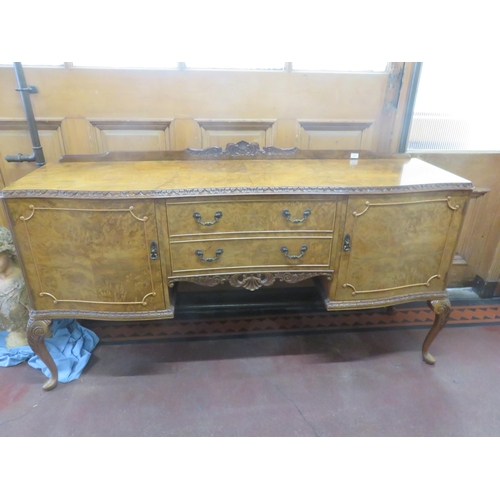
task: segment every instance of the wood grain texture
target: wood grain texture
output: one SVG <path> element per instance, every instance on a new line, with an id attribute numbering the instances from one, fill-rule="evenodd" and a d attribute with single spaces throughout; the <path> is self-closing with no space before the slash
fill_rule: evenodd
<path id="1" fill-rule="evenodd" d="M 0 123 L 0 169 L 5 185 L 9 185 L 37 169 L 36 164 L 32 162 L 12 163 L 5 161 L 4 156 L 21 153 L 30 155 L 32 152 L 32 147 L 29 133 L 25 126 L 20 128 L 21 123 L 11 122 Z M 38 123 L 40 141 L 47 162 L 56 162 L 65 151 L 63 147 L 59 121 Z"/>
<path id="2" fill-rule="evenodd" d="M 59 159 L 60 163 L 88 162 L 145 161 L 173 161 L 177 160 L 186 161 L 207 161 L 209 158 L 205 155 L 194 155 L 188 149 L 181 151 L 115 151 L 99 154 L 75 154 L 65 155 Z M 281 159 L 289 160 L 291 159 L 332 160 L 330 159 L 343 160 L 350 159 L 352 154 L 355 152 L 360 160 L 372 159 L 393 159 L 397 160 L 410 159 L 410 155 L 402 154 L 379 154 L 369 150 L 356 148 L 355 150 L 351 149 L 345 150 L 307 150 L 297 149 L 292 155 L 288 152 L 283 155 L 272 153 L 272 160 Z M 232 156 L 228 154 L 221 159 L 228 160 L 241 161 L 241 156 Z M 245 160 L 260 160 L 265 159 L 262 155 L 246 156 Z M 190 146 L 188 144 L 187 148 L 196 149 L 201 149 L 200 145 Z M 274 147 L 294 149 L 294 146 L 274 146 Z M 179 124 L 179 120 L 175 120 L 172 124 L 170 128 Z M 182 120 L 183 125 L 187 126 L 190 121 Z"/>
<path id="3" fill-rule="evenodd" d="M 326 309 L 333 310 L 381 307 L 422 299 L 430 300 L 437 317 L 421 351 L 427 364 L 435 362 L 427 349 L 450 315 L 445 285 L 462 223 L 464 210 L 473 188 L 471 182 L 425 163 L 404 157 L 387 159 L 303 159 L 235 160 L 69 163 L 47 165 L 1 191 L 30 295 L 33 320 L 69 317 L 142 320 L 173 317 L 170 286 L 183 279 L 209 287 L 227 281 L 233 286 L 252 291 L 274 284 L 278 278 L 289 284 L 306 276 L 321 277 Z M 50 366 L 54 364 L 42 341 L 34 344 Z M 295 224 L 282 216 L 285 209 L 290 219 L 305 219 Z M 54 372 L 48 388 L 54 387 Z"/>
<path id="4" fill-rule="evenodd" d="M 217 119 L 256 119 L 297 118 L 305 119 L 358 118 L 377 118 L 383 99 L 388 79 L 388 73 L 361 74 L 357 73 L 308 73 L 268 71 L 202 71 L 101 69 L 79 68 L 58 69 L 25 67 L 26 80 L 44 90 L 43 95 L 34 95 L 32 99 L 35 116 L 44 116 L 128 119 L 151 119 L 169 117 L 187 117 Z M 13 68 L 0 68 L 0 116 L 23 117 L 20 100 L 13 97 L 16 84 Z"/>
<path id="5" fill-rule="evenodd" d="M 267 192 L 271 194 L 275 192 L 305 194 L 310 190 L 320 195 L 322 191 L 342 194 L 348 192 L 420 191 L 446 189 L 471 189 L 472 185 L 467 180 L 419 160 L 403 158 L 404 159 L 384 159 L 360 160 L 353 164 L 348 160 L 286 160 L 282 159 L 266 160 L 226 160 L 150 162 L 112 162 L 48 164 L 4 189 L 0 196 L 21 196 L 29 191 L 39 191 L 39 195 L 48 190 L 47 196 L 54 196 L 56 191 L 65 191 L 61 196 L 71 195 L 71 191 L 80 196 L 93 196 L 92 192 L 98 192 L 100 198 L 115 193 L 126 198 L 134 194 L 158 197 L 197 194 L 230 194 L 233 187 L 238 194 Z"/>
<path id="6" fill-rule="evenodd" d="M 255 142 L 262 146 L 267 146 L 272 145 L 272 129 L 273 121 L 265 120 L 205 120 L 198 122 L 201 128 L 202 136 L 202 148 L 217 147 L 225 148 L 228 143 L 236 143 L 242 140 L 250 143 Z"/>
<path id="7" fill-rule="evenodd" d="M 215 271 L 231 269 L 235 272 L 239 270 L 251 270 L 274 269 L 282 271 L 298 269 L 305 270 L 320 267 L 328 267 L 330 262 L 331 236 L 322 237 L 312 237 L 308 235 L 297 235 L 293 237 L 271 238 L 256 236 L 245 238 L 225 238 L 205 240 L 171 242 L 170 247 L 173 274 L 184 273 L 206 274 Z M 288 259 L 281 250 L 283 246 L 287 247 L 290 255 L 298 256 L 303 245 L 308 247 L 301 259 Z M 223 252 L 217 260 L 210 262 L 205 262 L 198 257 L 195 252 L 201 249 L 205 258 L 214 258 L 218 249 L 222 248 Z"/>
<path id="8" fill-rule="evenodd" d="M 41 200 L 31 199 L 10 202 L 8 208 L 34 302 L 34 309 L 84 309 L 98 311 L 148 311 L 165 308 L 160 262 L 149 260 L 149 246 L 151 241 L 158 241 L 155 220 L 154 205 L 152 201 L 141 201 L 134 204 L 133 214 L 147 221 L 137 220 L 129 210 L 130 205 L 123 202 L 110 203 L 103 201 L 86 202 L 82 201 Z"/>
<path id="9" fill-rule="evenodd" d="M 172 122 L 168 129 L 169 135 L 169 143 L 172 150 L 184 150 L 188 148 L 202 148 L 201 131 L 201 127 L 194 119 L 188 118 L 175 118 Z"/>
<path id="10" fill-rule="evenodd" d="M 51 320 L 35 320 L 31 317 L 28 323 L 27 339 L 29 345 L 34 352 L 46 366 L 49 370 L 51 375 L 48 381 L 43 385 L 43 389 L 47 391 L 54 389 L 58 383 L 58 368 L 47 348 L 45 344 L 45 337 L 51 336 L 53 334 L 48 330 L 52 322 Z"/>
<path id="11" fill-rule="evenodd" d="M 182 203 L 172 203 L 167 205 L 169 231 L 171 236 L 208 234 L 234 232 L 287 231 L 321 231 L 332 232 L 336 206 L 336 200 L 322 201 L 313 200 L 303 201 L 292 201 L 288 199 L 282 199 L 278 201 L 247 201 L 243 202 L 229 201 Z M 194 212 L 200 214 L 202 222 L 216 221 L 215 215 L 219 211 L 222 215 L 215 224 L 208 226 L 201 225 L 193 216 Z M 295 223 L 287 220 L 283 214 L 284 209 L 289 211 L 291 220 L 303 219 L 307 209 L 311 214 L 302 222 Z"/>
<path id="12" fill-rule="evenodd" d="M 449 192 L 415 195 L 411 198 L 399 196 L 350 197 L 348 205 L 344 233 L 350 235 L 351 245 L 350 251 L 342 251 L 336 295 L 337 300 L 369 299 L 394 296 L 398 294 L 432 292 L 445 290 L 447 275 L 461 222 L 462 211 L 467 196 L 454 196 L 448 203 Z M 449 207 L 462 207 L 454 210 Z"/>
<path id="13" fill-rule="evenodd" d="M 299 146 L 299 121 L 331 122 L 336 120 L 348 123 L 367 120 L 376 123 L 379 118 L 389 77 L 389 73 L 309 73 L 266 71 L 203 71 L 100 69 L 67 67 L 63 68 L 41 68 L 25 67 L 27 80 L 35 82 L 42 93 L 31 95 L 35 116 L 63 119 L 64 150 L 72 154 L 97 152 L 99 140 L 104 148 L 107 141 L 91 123 L 99 121 L 114 121 L 125 126 L 135 121 L 174 120 L 165 137 L 172 150 L 182 150 L 188 147 L 202 147 L 202 134 L 205 144 L 219 143 L 227 139 L 259 139 L 262 144 L 290 147 Z M 13 68 L 0 68 L 0 118 L 23 119 L 22 106 L 14 91 L 16 84 Z M 133 147 L 144 148 L 149 142 L 147 137 L 132 136 L 129 144 L 119 133 L 111 138 L 111 149 L 125 144 L 126 149 Z M 377 137 L 363 133 L 362 148 L 375 149 Z M 275 124 L 261 130 L 238 128 L 238 124 L 259 123 Z M 226 130 L 216 130 L 209 124 L 227 122 Z M 337 134 L 341 142 L 346 142 L 342 134 L 353 135 L 348 129 Z M 329 147 L 341 144 L 329 138 L 326 143 Z M 318 141 L 313 140 L 313 147 L 319 147 Z"/>
<path id="14" fill-rule="evenodd" d="M 419 158 L 432 163 L 458 175 L 467 176 L 479 188 L 486 188 L 490 190 L 486 195 L 473 201 L 466 215 L 466 219 L 458 247 L 462 250 L 466 247 L 466 266 L 454 266 L 452 285 L 457 286 L 471 286 L 477 274 L 485 280 L 500 281 L 500 254 L 497 250 L 500 244 L 500 153 L 471 153 L 467 152 L 445 153 L 429 152 L 414 154 Z"/>
<path id="15" fill-rule="evenodd" d="M 104 153 L 110 151 L 164 151 L 170 149 L 168 128 L 171 121 L 164 121 L 142 120 L 143 121 L 131 120 L 125 122 L 114 120 L 95 120 L 91 122 L 95 129 L 99 153 Z"/>
<path id="16" fill-rule="evenodd" d="M 429 352 L 429 347 L 439 333 L 444 327 L 449 318 L 451 310 L 451 306 L 450 301 L 446 299 L 447 300 L 434 300 L 428 301 L 428 304 L 435 314 L 435 320 L 429 332 L 424 341 L 422 348 L 422 355 L 424 360 L 427 364 L 434 365 L 435 363 L 435 359 Z"/>
<path id="17" fill-rule="evenodd" d="M 97 133 L 95 128 L 89 120 L 82 118 L 66 117 L 68 118 L 63 119 L 61 126 L 65 152 L 70 155 L 75 154 L 95 154 L 99 153 Z"/>
<path id="18" fill-rule="evenodd" d="M 340 120 L 322 121 L 300 120 L 299 147 L 304 150 L 360 150 L 366 147 L 371 148 L 371 142 L 364 139 L 365 134 L 370 135 L 368 129 L 373 125 L 373 121 L 342 121 Z"/>

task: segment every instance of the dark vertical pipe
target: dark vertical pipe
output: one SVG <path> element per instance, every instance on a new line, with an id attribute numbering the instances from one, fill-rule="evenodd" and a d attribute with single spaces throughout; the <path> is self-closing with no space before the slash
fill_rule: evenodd
<path id="1" fill-rule="evenodd" d="M 18 84 L 18 88 L 15 90 L 20 92 L 25 113 L 33 149 L 33 154 L 29 156 L 20 154 L 16 155 L 9 155 L 5 157 L 6 161 L 11 162 L 35 161 L 37 166 L 41 167 L 46 163 L 40 141 L 29 94 L 38 92 L 37 91 L 36 87 L 30 86 L 27 85 L 22 65 L 20 62 L 14 62 L 14 68 Z"/>
<path id="2" fill-rule="evenodd" d="M 416 62 L 414 68 L 409 90 L 409 95 L 405 112 L 405 116 L 398 151 L 400 153 L 405 153 L 407 149 L 409 135 L 418 88 L 422 65 L 422 62 Z"/>

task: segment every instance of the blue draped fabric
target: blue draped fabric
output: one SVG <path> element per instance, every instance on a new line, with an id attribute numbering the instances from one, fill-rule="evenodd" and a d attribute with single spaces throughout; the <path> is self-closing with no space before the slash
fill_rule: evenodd
<path id="1" fill-rule="evenodd" d="M 91 352 L 97 344 L 99 340 L 96 334 L 90 330 L 81 326 L 75 319 L 63 319 L 61 320 L 54 320 L 51 329 L 53 337 L 45 340 L 47 348 L 53 358 L 58 369 L 58 381 L 65 383 L 77 379 L 90 359 Z M 44 364 L 28 345 L 10 349 L 6 348 L 6 339 L 8 332 L 0 331 L 0 367 L 14 366 L 28 360 L 29 365 L 42 371 L 49 378 L 51 374 Z"/>

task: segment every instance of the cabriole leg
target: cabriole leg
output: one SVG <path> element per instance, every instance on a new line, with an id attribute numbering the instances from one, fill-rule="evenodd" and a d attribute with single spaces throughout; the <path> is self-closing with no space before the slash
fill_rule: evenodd
<path id="1" fill-rule="evenodd" d="M 29 345 L 34 352 L 49 369 L 51 376 L 49 380 L 43 385 L 43 389 L 48 391 L 53 389 L 57 386 L 58 380 L 58 370 L 56 365 L 45 344 L 45 339 L 49 331 L 49 327 L 53 321 L 49 320 L 35 320 L 29 319 L 27 335 Z"/>
<path id="2" fill-rule="evenodd" d="M 430 354 L 428 350 L 431 344 L 438 334 L 443 328 L 448 320 L 451 310 L 451 305 L 449 300 L 446 299 L 442 300 L 436 300 L 428 301 L 428 306 L 435 312 L 435 320 L 429 332 L 424 341 L 422 349 L 423 360 L 428 364 L 433 365 L 435 364 L 435 358 Z"/>

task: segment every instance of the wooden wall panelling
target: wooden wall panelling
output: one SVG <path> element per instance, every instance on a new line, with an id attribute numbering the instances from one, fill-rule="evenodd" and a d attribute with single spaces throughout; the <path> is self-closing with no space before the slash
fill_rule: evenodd
<path id="1" fill-rule="evenodd" d="M 462 234 L 457 245 L 456 253 L 450 273 L 449 284 L 452 286 L 463 284 L 472 285 L 483 254 L 477 248 L 478 242 L 474 231 L 480 226 L 481 219 L 484 215 L 488 199 L 488 192 L 484 195 L 470 199 L 462 229 Z"/>
<path id="2" fill-rule="evenodd" d="M 175 151 L 181 151 L 190 148 L 200 149 L 202 146 L 200 125 L 193 119 L 187 118 L 176 118 L 171 123 L 169 127 L 169 140 L 171 149 Z"/>
<path id="3" fill-rule="evenodd" d="M 289 148 L 298 147 L 299 143 L 300 130 L 301 128 L 299 121 L 295 119 L 277 119 L 272 128 L 273 137 L 272 139 L 272 143 L 275 147 L 284 148 Z"/>
<path id="4" fill-rule="evenodd" d="M 479 276 L 486 276 L 485 279 L 488 282 L 493 282 L 495 281 L 500 282 L 500 194 L 498 192 L 496 202 L 496 210 L 489 236 L 486 242 L 486 249 L 478 272 Z M 500 176 L 500 171 L 496 173 Z"/>
<path id="5" fill-rule="evenodd" d="M 32 154 L 32 145 L 26 122 L 22 120 L 2 120 L 0 123 L 0 169 L 4 184 L 8 185 L 37 168 L 35 162 L 9 163 L 3 158 L 7 155 L 14 155 L 20 153 L 29 155 Z M 40 141 L 47 162 L 56 162 L 65 152 L 60 126 L 62 121 L 60 120 L 36 120 Z"/>
<path id="6" fill-rule="evenodd" d="M 236 143 L 242 140 L 249 142 L 249 143 L 256 142 L 262 147 L 272 145 L 273 138 L 272 127 L 275 120 L 197 120 L 201 128 L 202 148 L 206 148 L 216 146 L 225 148 L 228 143 Z"/>
<path id="7" fill-rule="evenodd" d="M 204 117 L 211 119 L 285 119 L 302 118 L 323 120 L 332 119 L 357 119 L 367 117 L 377 120 L 383 100 L 388 77 L 388 73 L 354 73 L 255 71 L 205 71 L 92 69 L 88 68 L 26 68 L 27 82 L 38 87 L 40 93 L 32 96 L 35 117 L 89 117 L 107 119 L 161 120 L 165 117 L 191 118 Z M 0 68 L 0 116 L 23 118 L 23 111 L 21 101 L 15 92 L 16 84 L 13 68 Z"/>
<path id="8" fill-rule="evenodd" d="M 323 121 L 299 120 L 300 126 L 298 145 L 299 149 L 310 150 L 319 150 L 352 149 L 356 150 L 363 149 L 371 149 L 371 131 L 369 132 L 373 122 L 369 120 L 355 121 Z"/>
<path id="9" fill-rule="evenodd" d="M 486 278 L 487 282 L 498 281 L 500 285 L 500 237 L 498 239 L 496 247 Z M 497 211 L 496 221 L 500 221 L 500 207 Z"/>
<path id="10" fill-rule="evenodd" d="M 139 141 L 138 149 L 157 147 L 158 131 L 137 133 L 129 139 L 122 131 L 102 128 L 98 131 L 89 121 L 163 120 L 166 115 L 175 119 L 165 138 L 166 146 L 174 150 L 181 150 L 187 147 L 202 147 L 201 130 L 192 117 L 206 117 L 205 124 L 204 144 L 221 144 L 236 139 L 257 140 L 263 144 L 265 130 L 265 144 L 286 147 L 298 146 L 299 132 L 297 117 L 315 121 L 344 120 L 348 122 L 367 119 L 377 121 L 388 81 L 388 73 L 283 72 L 277 71 L 203 71 L 98 69 L 84 68 L 27 68 L 25 70 L 28 81 L 39 88 L 39 93 L 31 97 L 35 116 L 64 117 L 62 131 L 67 154 L 92 154 L 104 149 L 132 148 L 134 141 Z M 14 99 L 16 83 L 12 68 L 0 68 L 0 117 L 24 119 L 24 115 L 20 99 Z M 249 128 L 242 125 L 233 136 L 234 126 L 224 130 L 222 124 L 218 129 L 214 122 L 261 122 Z M 262 128 L 265 121 L 275 125 Z M 350 144 L 351 139 L 342 138 Z"/>
<path id="11" fill-rule="evenodd" d="M 8 185 L 37 168 L 35 162 L 9 163 L 3 158 L 7 155 L 14 155 L 21 153 L 29 155 L 32 154 L 32 144 L 25 120 L 0 120 L 0 183 L 2 188 Z M 41 145 L 43 149 L 46 161 L 56 162 L 65 152 L 60 125 L 62 120 L 37 120 L 37 124 Z M 5 225 L 7 220 L 2 208 L 0 211 L 0 225 Z"/>
<path id="12" fill-rule="evenodd" d="M 483 197 L 472 200 L 466 215 L 463 228 L 457 248 L 458 253 L 466 262 L 466 266 L 458 260 L 451 268 L 451 286 L 472 286 L 471 280 L 476 275 L 489 282 L 500 281 L 500 253 L 498 249 L 500 244 L 500 153 L 423 152 L 419 153 L 415 152 L 411 155 L 443 168 L 460 176 L 470 179 L 478 190 L 490 190 Z"/>
<path id="13" fill-rule="evenodd" d="M 354 147 L 381 152 L 396 152 L 400 129 L 403 120 L 413 63 L 392 63 L 391 73 L 346 73 L 284 72 L 131 70 L 75 68 L 24 68 L 28 82 L 38 87 L 39 93 L 31 96 L 35 117 L 43 117 L 62 124 L 58 130 L 47 128 L 41 131 L 41 139 L 48 161 L 56 161 L 61 154 L 94 154 L 105 148 L 131 147 L 131 141 L 138 141 L 138 149 L 160 146 L 174 150 L 205 147 L 204 143 L 225 145 L 226 141 L 265 139 L 261 146 L 274 145 L 278 147 L 333 148 Z M 499 273 L 500 197 L 500 166 L 499 155 L 434 154 L 418 154 L 423 159 L 472 180 L 478 188 L 491 188 L 491 193 L 472 202 L 468 213 L 477 223 L 466 222 L 459 247 L 466 262 L 453 267 L 468 280 L 475 269 L 484 279 L 492 279 Z M 20 152 L 31 153 L 31 146 L 26 128 L 20 136 L 20 129 L 5 127 L 6 122 L 25 122 L 21 100 L 15 91 L 17 85 L 13 69 L 9 67 L 0 67 L 0 154 L 0 172 L 6 185 L 35 168 L 33 164 L 5 164 L 3 156 Z M 128 136 L 119 129 L 105 129 L 103 122 L 123 123 L 128 120 L 139 123 L 172 121 L 162 129 L 128 129 Z M 364 130 L 324 127 L 324 123 L 357 123 L 370 123 Z M 202 127 L 192 117 L 207 117 L 199 121 L 206 126 L 203 139 Z M 165 133 L 165 147 L 161 140 Z M 96 128 L 91 121 L 102 126 Z"/>
<path id="14" fill-rule="evenodd" d="M 75 118 L 67 117 L 62 120 L 61 127 L 63 141 L 66 154 L 95 154 L 99 152 L 96 131 L 94 126 L 85 118 Z"/>
<path id="15" fill-rule="evenodd" d="M 364 150 L 373 151 L 375 150 L 374 135 L 374 131 L 375 125 L 373 121 L 369 126 L 362 131 L 361 143 L 361 147 L 360 149 Z"/>
<path id="16" fill-rule="evenodd" d="M 116 120 L 91 120 L 92 125 L 95 126 L 98 149 L 98 153 L 104 153 L 108 151 L 159 151 L 170 150 L 168 128 L 171 121 L 154 121 Z"/>

